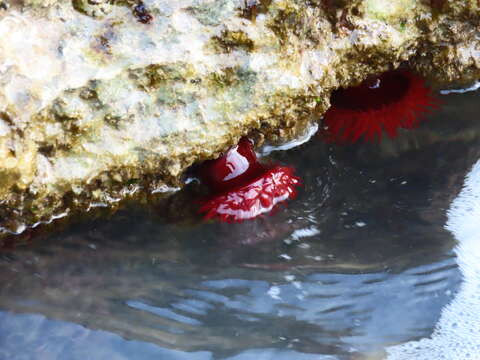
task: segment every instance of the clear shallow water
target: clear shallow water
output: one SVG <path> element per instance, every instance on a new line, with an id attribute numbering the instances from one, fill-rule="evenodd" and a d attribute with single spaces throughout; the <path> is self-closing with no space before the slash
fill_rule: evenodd
<path id="1" fill-rule="evenodd" d="M 201 224 L 190 217 L 193 202 L 178 194 L 169 203 L 174 212 L 167 217 L 154 208 L 130 208 L 112 217 L 78 224 L 48 238 L 0 255 L 0 359 L 233 359 L 237 360 L 262 359 L 381 359 L 385 347 L 431 335 L 443 307 L 450 302 L 458 290 L 461 278 L 452 249 L 456 245 L 452 235 L 444 229 L 446 210 L 459 191 L 466 173 L 480 155 L 480 126 L 478 122 L 478 93 L 446 95 L 444 109 L 417 131 L 409 132 L 395 141 L 386 141 L 379 145 L 332 146 L 315 139 L 293 150 L 271 153 L 269 159 L 295 165 L 304 182 L 304 187 L 296 200 L 274 215 L 241 224 Z"/>

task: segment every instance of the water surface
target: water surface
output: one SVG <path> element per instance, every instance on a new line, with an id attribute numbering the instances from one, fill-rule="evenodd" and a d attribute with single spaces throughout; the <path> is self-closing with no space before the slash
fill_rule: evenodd
<path id="1" fill-rule="evenodd" d="M 169 216 L 155 207 L 133 207 L 123 210 L 111 217 L 81 222 L 48 237 L 0 254 L 0 359 L 190 359 L 195 360 L 228 359 L 233 360 L 382 359 L 385 347 L 430 336 L 443 308 L 456 294 L 461 280 L 453 250 L 456 241 L 444 228 L 447 208 L 458 193 L 469 168 L 480 156 L 479 93 L 444 95 L 444 107 L 418 130 L 404 133 L 394 141 L 338 147 L 322 143 L 318 138 L 292 150 L 271 152 L 266 159 L 294 165 L 304 184 L 298 198 L 271 216 L 240 224 L 202 223 L 191 217 L 196 204 L 180 193 L 171 199 Z"/>

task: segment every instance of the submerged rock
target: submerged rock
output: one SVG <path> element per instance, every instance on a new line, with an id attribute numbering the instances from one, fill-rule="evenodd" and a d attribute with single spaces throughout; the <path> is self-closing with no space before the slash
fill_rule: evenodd
<path id="1" fill-rule="evenodd" d="M 27 226 L 94 206 L 110 206 L 135 193 L 166 192 L 181 187 L 180 175 L 193 163 L 214 158 L 247 134 L 274 142 L 293 137 L 328 108 L 330 92 L 337 88 L 357 84 L 368 76 L 397 67 L 404 62 L 439 84 L 470 82 L 480 76 L 479 6 L 476 0 L 460 1 L 368 0 L 364 1 L 302 0 L 238 0 L 204 1 L 195 0 L 97 1 L 14 0 L 0 2 L 0 230 L 17 234 Z"/>

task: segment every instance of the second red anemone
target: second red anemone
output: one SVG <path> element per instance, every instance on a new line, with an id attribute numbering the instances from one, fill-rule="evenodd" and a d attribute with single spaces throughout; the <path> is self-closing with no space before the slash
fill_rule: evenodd
<path id="1" fill-rule="evenodd" d="M 439 102 L 425 83 L 424 79 L 406 70 L 397 70 L 384 73 L 378 77 L 366 80 L 358 86 L 345 89 L 339 89 L 333 92 L 331 98 L 331 107 L 324 116 L 324 128 L 323 133 L 328 141 L 342 143 L 354 143 L 361 139 L 372 142 L 381 140 L 383 131 L 391 138 L 396 138 L 399 128 L 408 129 L 415 128 L 431 110 L 438 107 Z"/>

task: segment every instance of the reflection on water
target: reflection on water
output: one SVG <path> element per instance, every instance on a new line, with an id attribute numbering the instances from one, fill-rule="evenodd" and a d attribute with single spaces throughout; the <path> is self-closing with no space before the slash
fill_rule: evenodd
<path id="1" fill-rule="evenodd" d="M 314 139 L 298 148 L 268 155 L 278 161 L 295 165 L 304 182 L 299 198 L 274 215 L 240 224 L 201 223 L 190 221 L 167 222 L 154 208 L 130 208 L 112 217 L 75 225 L 63 232 L 0 256 L 0 359 L 152 359 L 321 359 L 370 359 L 383 357 L 385 346 L 406 342 L 430 335 L 442 309 L 457 293 L 460 277 L 453 251 L 454 239 L 443 227 L 446 220 L 446 210 L 457 195 L 467 170 L 480 156 L 480 129 L 477 123 L 478 101 L 476 93 L 447 95 L 444 110 L 419 130 L 379 145 L 331 146 Z M 172 201 L 181 215 L 191 205 L 178 194 Z"/>

